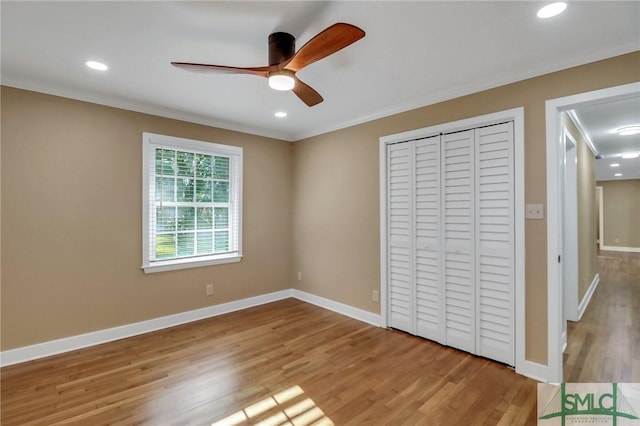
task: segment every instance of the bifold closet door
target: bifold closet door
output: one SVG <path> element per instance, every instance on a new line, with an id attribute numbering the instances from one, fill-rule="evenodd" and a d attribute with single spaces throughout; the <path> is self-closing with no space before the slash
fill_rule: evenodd
<path id="1" fill-rule="evenodd" d="M 513 365 L 515 360 L 514 317 L 515 259 L 513 141 L 513 123 L 506 123 L 387 145 L 387 224 L 388 322 L 389 326 L 472 353 Z"/>
<path id="2" fill-rule="evenodd" d="M 444 326 L 446 344 L 475 354 L 476 318 L 475 289 L 474 206 L 474 130 L 442 135 L 442 193 L 443 210 L 442 218 L 444 243 L 443 248 Z"/>
<path id="3" fill-rule="evenodd" d="M 413 159 L 414 143 L 407 142 L 387 146 L 387 206 L 388 228 L 387 242 L 388 270 L 388 302 L 389 326 L 414 334 L 414 312 L 415 290 L 414 286 L 413 237 Z"/>
<path id="4" fill-rule="evenodd" d="M 514 205 L 513 134 L 513 122 L 476 129 L 475 167 L 476 171 L 476 249 L 477 292 L 476 297 L 477 324 L 476 337 L 476 354 L 512 365 L 515 361 L 514 319 L 515 253 Z"/>
<path id="5" fill-rule="evenodd" d="M 440 135 L 388 146 L 388 236 L 389 304 L 390 326 L 419 336 L 443 342 L 444 331 L 441 276 L 440 177 Z"/>
<path id="6" fill-rule="evenodd" d="M 414 188 L 415 208 L 415 299 L 416 335 L 444 343 L 444 331 L 441 274 L 441 218 L 440 135 L 415 141 L 415 184 Z"/>

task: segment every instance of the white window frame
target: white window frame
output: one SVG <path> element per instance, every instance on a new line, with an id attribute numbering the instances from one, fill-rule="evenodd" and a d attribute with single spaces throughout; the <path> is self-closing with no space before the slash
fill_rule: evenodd
<path id="1" fill-rule="evenodd" d="M 243 149 L 239 147 L 143 132 L 142 140 L 143 146 L 142 177 L 143 187 L 142 208 L 143 214 L 142 239 L 143 263 L 142 268 L 145 273 L 151 273 L 237 262 L 242 259 L 242 177 Z M 229 200 L 236 207 L 230 209 L 229 221 L 230 243 L 236 242 L 236 247 L 230 247 L 230 253 L 202 255 L 166 260 L 151 260 L 151 225 L 151 214 L 154 207 L 152 197 L 155 199 L 155 179 L 151 179 L 155 174 L 155 149 L 160 147 L 166 149 L 194 151 L 198 153 L 217 156 L 225 156 L 230 158 L 230 181 Z"/>

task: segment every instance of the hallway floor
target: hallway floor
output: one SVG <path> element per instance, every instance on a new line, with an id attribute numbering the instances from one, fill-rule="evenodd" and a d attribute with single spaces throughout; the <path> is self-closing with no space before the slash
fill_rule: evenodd
<path id="1" fill-rule="evenodd" d="M 564 382 L 640 382 L 640 253 L 626 253 L 601 251 L 598 255 L 598 265 L 600 276 L 600 282 L 585 313 L 579 322 L 568 322 L 568 344 L 564 354 Z"/>

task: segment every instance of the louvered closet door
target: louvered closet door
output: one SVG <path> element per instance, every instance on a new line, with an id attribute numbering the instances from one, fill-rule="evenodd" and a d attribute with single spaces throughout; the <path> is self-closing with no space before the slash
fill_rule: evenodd
<path id="1" fill-rule="evenodd" d="M 477 180 L 476 189 L 477 211 L 476 243 L 477 259 L 477 286 L 476 305 L 477 315 L 476 348 L 477 354 L 512 365 L 515 359 L 514 324 L 514 233 L 513 140 L 513 123 L 508 123 L 476 129 L 476 160 Z"/>
<path id="2" fill-rule="evenodd" d="M 442 302 L 441 267 L 441 230 L 440 221 L 441 217 L 440 188 L 440 136 L 436 136 L 415 141 L 415 254 L 415 300 L 416 334 L 429 339 L 444 343 L 444 331 Z"/>
<path id="3" fill-rule="evenodd" d="M 474 256 L 474 176 L 475 172 L 473 151 L 474 143 L 474 129 L 468 131 L 442 135 L 442 185 L 444 241 L 444 266 L 443 270 L 445 334 L 446 344 L 475 354 L 475 338 L 476 332 Z"/>
<path id="4" fill-rule="evenodd" d="M 387 197 L 388 233 L 387 237 L 388 245 L 388 273 L 389 291 L 388 302 L 389 326 L 414 334 L 414 289 L 413 278 L 414 274 L 413 255 L 413 165 L 413 142 L 408 142 L 387 146 Z"/>

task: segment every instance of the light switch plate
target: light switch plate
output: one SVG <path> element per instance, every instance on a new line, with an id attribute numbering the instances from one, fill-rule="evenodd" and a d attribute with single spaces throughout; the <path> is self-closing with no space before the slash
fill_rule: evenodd
<path id="1" fill-rule="evenodd" d="M 544 219 L 544 208 L 543 204 L 526 204 L 526 208 L 525 217 L 527 219 Z"/>

